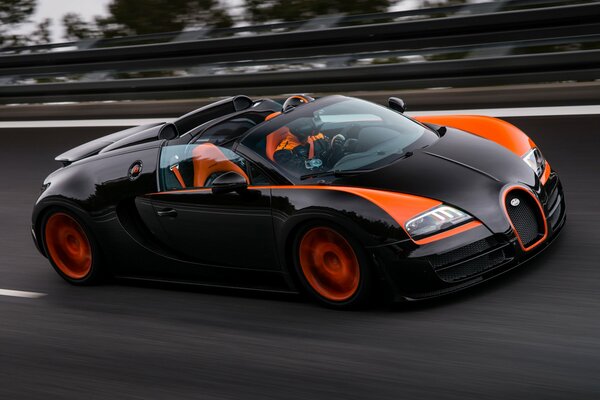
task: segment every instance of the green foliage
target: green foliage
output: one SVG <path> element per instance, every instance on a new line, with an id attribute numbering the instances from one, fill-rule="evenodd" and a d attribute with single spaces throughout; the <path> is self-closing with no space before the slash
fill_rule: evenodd
<path id="1" fill-rule="evenodd" d="M 41 22 L 36 25 L 36 27 L 32 33 L 28 35 L 29 41 L 35 44 L 46 44 L 51 42 L 51 36 L 49 28 L 52 23 L 52 19 L 46 18 Z"/>
<path id="2" fill-rule="evenodd" d="M 269 21 L 291 21 L 311 19 L 318 17 L 322 17 L 331 14 L 361 14 L 381 12 L 386 12 L 390 5 L 390 0 L 330 0 L 326 1 L 320 0 L 246 0 L 247 18 L 253 22 L 258 23 Z"/>
<path id="3" fill-rule="evenodd" d="M 0 0 L 0 23 L 4 29 L 6 25 L 12 25 L 24 22 L 33 14 L 36 4 L 36 0 Z"/>
<path id="4" fill-rule="evenodd" d="M 228 27 L 232 25 L 231 17 L 223 10 L 219 8 L 218 2 L 214 0 L 115 0 L 108 6 L 112 17 L 102 22 L 103 26 L 114 24 L 123 26 L 125 30 L 134 34 L 144 34 L 175 31 L 179 31 L 189 28 L 208 26 Z"/>
<path id="5" fill-rule="evenodd" d="M 92 22 L 86 22 L 79 15 L 71 13 L 64 16 L 62 21 L 65 28 L 65 39 L 70 40 L 98 37 L 110 38 L 115 37 L 177 31 L 181 31 L 185 29 L 196 29 L 206 26 L 218 28 L 232 27 L 233 23 L 231 16 L 225 10 L 221 8 L 217 0 L 113 0 L 109 6 L 110 15 L 105 17 L 95 17 Z"/>
<path id="6" fill-rule="evenodd" d="M 36 4 L 36 0 L 0 0 L 0 46 L 11 46 L 25 44 L 29 41 L 23 36 L 9 34 L 13 26 L 27 21 L 34 11 Z"/>
<path id="7" fill-rule="evenodd" d="M 64 39 L 71 41 L 76 41 L 81 39 L 93 37 L 99 34 L 92 26 L 84 21 L 78 14 L 73 13 L 69 13 L 64 15 L 62 19 L 62 23 L 65 28 L 65 32 Z"/>

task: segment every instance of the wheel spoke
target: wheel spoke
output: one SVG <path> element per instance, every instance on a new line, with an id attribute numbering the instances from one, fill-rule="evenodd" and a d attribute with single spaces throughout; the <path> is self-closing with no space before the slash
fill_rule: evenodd
<path id="1" fill-rule="evenodd" d="M 74 218 L 65 213 L 58 213 L 52 215 L 47 219 L 45 230 L 45 239 L 49 256 L 58 268 L 68 277 L 72 279 L 81 279 L 86 277 L 91 270 L 92 260 L 91 246 L 84 230 Z"/>
<path id="2" fill-rule="evenodd" d="M 331 228 L 319 227 L 310 230 L 305 234 L 300 243 L 300 263 L 303 274 L 310 285 L 318 294 L 331 301 L 343 301 L 352 297 L 358 289 L 360 278 L 360 266 L 354 250 L 345 238 Z"/>

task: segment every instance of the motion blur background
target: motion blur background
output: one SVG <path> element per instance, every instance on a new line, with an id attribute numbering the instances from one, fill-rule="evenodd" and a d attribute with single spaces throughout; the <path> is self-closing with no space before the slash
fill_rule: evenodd
<path id="1" fill-rule="evenodd" d="M 600 1 L 507 0 L 503 1 L 369 0 L 0 0 L 0 355 L 0 398 L 237 399 L 369 399 L 394 397 L 408 399 L 597 399 L 600 394 L 600 264 L 598 127 L 600 123 Z M 143 121 L 173 118 L 223 96 L 241 94 L 279 98 L 298 92 L 321 96 L 330 93 L 352 94 L 384 104 L 389 96 L 403 97 L 412 113 L 473 113 L 503 117 L 532 136 L 561 177 L 566 191 L 568 224 L 556 243 L 526 266 L 490 283 L 464 293 L 417 305 L 379 306 L 365 312 L 337 312 L 319 308 L 296 296 L 251 294 L 247 292 L 118 284 L 88 288 L 68 287 L 37 252 L 29 236 L 30 212 L 44 177 L 59 166 L 52 158 L 70 147 Z"/>

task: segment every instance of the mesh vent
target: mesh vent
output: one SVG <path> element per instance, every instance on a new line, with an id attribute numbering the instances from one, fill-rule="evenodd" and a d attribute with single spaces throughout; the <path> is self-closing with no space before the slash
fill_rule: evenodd
<path id="1" fill-rule="evenodd" d="M 438 271 L 437 272 L 438 276 L 443 280 L 447 282 L 452 282 L 457 281 L 479 274 L 496 266 L 503 262 L 506 258 L 503 250 L 500 249 L 461 264 Z"/>
<path id="2" fill-rule="evenodd" d="M 482 253 L 496 246 L 498 242 L 492 238 L 486 238 L 454 250 L 441 254 L 430 256 L 429 259 L 434 269 L 453 264 L 460 261 L 471 257 L 477 254 Z"/>
<path id="3" fill-rule="evenodd" d="M 534 200 L 529 194 L 522 190 L 513 190 L 507 194 L 505 201 L 506 209 L 518 236 L 525 247 L 529 246 L 536 242 L 544 233 L 543 221 L 538 207 Z"/>

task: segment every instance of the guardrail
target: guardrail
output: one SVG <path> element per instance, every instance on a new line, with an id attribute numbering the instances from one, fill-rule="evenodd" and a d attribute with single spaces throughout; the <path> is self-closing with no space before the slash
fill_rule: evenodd
<path id="1" fill-rule="evenodd" d="M 473 6 L 479 11 L 489 10 L 489 2 L 470 5 L 471 14 L 457 15 L 458 6 L 447 7 L 442 12 L 454 12 L 454 16 L 431 19 L 380 23 L 234 37 L 221 37 L 173 42 L 60 51 L 22 51 L 12 54 L 0 53 L 0 103 L 103 100 L 183 98 L 240 94 L 267 95 L 295 92 L 322 92 L 439 87 L 456 87 L 518 83 L 551 82 L 570 80 L 594 80 L 600 78 L 600 2 L 556 6 L 556 1 L 523 0 L 509 2 L 513 7 L 546 4 L 554 6 L 530 9 L 472 14 Z M 373 15 L 345 17 L 351 21 L 392 20 L 402 13 L 386 13 Z M 300 23 L 286 23 L 286 29 L 307 25 Z M 430 9 L 420 14 L 434 15 L 434 9 Z M 257 26 L 245 31 L 259 32 Z M 266 72 L 251 71 L 266 67 Z M 135 78 L 139 75 L 153 77 Z"/>

